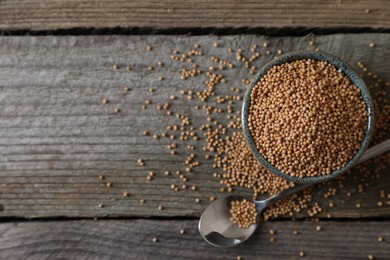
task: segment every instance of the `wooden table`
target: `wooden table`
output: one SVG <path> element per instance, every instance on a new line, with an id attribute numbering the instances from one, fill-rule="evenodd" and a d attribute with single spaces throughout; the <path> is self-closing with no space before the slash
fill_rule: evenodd
<path id="1" fill-rule="evenodd" d="M 386 1 L 301 1 L 267 1 L 261 2 L 239 1 L 198 1 L 193 3 L 140 1 L 127 2 L 109 1 L 96 3 L 92 1 L 0 1 L 0 28 L 4 35 L 0 39 L 0 259 L 170 259 L 236 259 L 239 255 L 244 259 L 296 259 L 302 251 L 308 259 L 367 259 L 370 254 L 377 259 L 390 259 L 390 153 L 366 164 L 365 169 L 347 174 L 342 189 L 338 180 L 314 187 L 313 201 L 318 202 L 325 210 L 312 220 L 305 211 L 292 217 L 284 216 L 265 222 L 248 242 L 235 248 L 223 249 L 211 247 L 202 240 L 197 230 L 198 217 L 208 204 L 210 196 L 221 197 L 227 193 L 220 191 L 219 179 L 213 178 L 213 162 L 204 158 L 205 141 L 201 131 L 196 130 L 200 140 L 179 141 L 180 132 L 169 132 L 175 139 L 160 137 L 167 126 L 180 123 L 175 114 L 187 115 L 196 129 L 207 122 L 207 114 L 193 107 L 205 105 L 194 96 L 191 100 L 179 93 L 181 89 L 197 91 L 204 90 L 205 75 L 181 80 L 182 63 L 171 59 L 173 49 L 188 53 L 198 43 L 203 54 L 193 58 L 204 72 L 215 65 L 209 58 L 214 56 L 231 61 L 236 67 L 221 72 L 228 81 L 215 90 L 221 95 L 231 95 L 231 87 L 246 90 L 242 80 L 253 77 L 241 62 L 235 59 L 235 51 L 241 47 L 248 54 L 252 45 L 257 44 L 261 57 L 252 64 L 259 68 L 280 52 L 318 49 L 336 55 L 346 61 L 364 77 L 376 101 L 385 106 L 382 95 L 390 97 L 390 27 L 390 4 Z M 181 188 L 182 182 L 175 172 L 185 170 L 184 161 L 192 152 L 201 164 L 188 173 L 188 188 L 176 192 L 170 188 L 173 183 Z M 383 129 L 383 136 L 376 136 L 375 143 L 390 137 L 389 129 Z M 169 102 L 172 115 L 155 107 Z M 172 155 L 167 147 L 174 142 L 178 144 L 177 153 Z M 213 118 L 226 123 L 226 114 L 213 114 Z M 269 229 L 276 230 L 276 243 L 270 241 Z M 332 188 L 337 188 L 337 193 L 329 198 L 323 196 Z M 240 110 L 241 100 L 232 104 L 234 112 Z M 251 191 L 237 188 L 236 193 L 251 195 Z M 357 62 L 364 63 L 368 72 L 359 67 Z M 152 180 L 146 180 L 151 170 L 154 174 Z M 269 48 L 262 48 L 264 42 L 269 43 Z M 300 235 L 293 235 L 293 230 L 299 230 Z M 138 162 L 139 158 L 145 162 L 143 167 Z M 390 118 L 380 118 L 385 123 Z M 207 102 L 215 107 L 220 104 Z"/>

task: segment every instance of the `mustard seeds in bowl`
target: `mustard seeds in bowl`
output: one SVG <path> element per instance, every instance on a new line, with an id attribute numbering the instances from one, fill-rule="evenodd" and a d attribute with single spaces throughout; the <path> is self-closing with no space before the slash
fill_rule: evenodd
<path id="1" fill-rule="evenodd" d="M 308 183 L 320 182 L 335 177 L 353 166 L 361 156 L 368 145 L 371 135 L 373 123 L 373 108 L 370 95 L 363 81 L 347 64 L 328 54 L 317 52 L 293 52 L 280 57 L 267 64 L 259 73 L 248 89 L 244 100 L 242 117 L 244 134 L 247 142 L 251 150 L 260 162 L 270 171 L 293 182 Z"/>

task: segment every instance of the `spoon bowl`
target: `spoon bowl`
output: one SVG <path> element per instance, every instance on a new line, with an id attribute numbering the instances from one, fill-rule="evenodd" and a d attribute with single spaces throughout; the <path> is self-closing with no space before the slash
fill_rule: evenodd
<path id="1" fill-rule="evenodd" d="M 240 201 L 244 199 L 255 203 L 252 199 L 244 196 L 230 195 L 217 200 L 207 207 L 200 218 L 199 225 L 199 231 L 203 238 L 211 245 L 219 247 L 227 247 L 237 245 L 245 241 L 254 233 L 258 226 L 262 209 L 256 205 L 256 208 L 259 213 L 255 224 L 251 225 L 248 229 L 244 229 L 240 228 L 230 220 L 231 215 L 230 212 L 231 202 L 239 200 Z"/>

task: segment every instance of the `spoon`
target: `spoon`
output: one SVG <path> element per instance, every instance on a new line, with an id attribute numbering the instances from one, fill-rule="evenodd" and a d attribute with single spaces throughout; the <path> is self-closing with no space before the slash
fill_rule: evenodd
<path id="1" fill-rule="evenodd" d="M 288 196 L 298 192 L 313 184 L 308 183 L 306 184 L 298 184 L 278 194 L 261 201 L 255 201 L 248 197 L 236 195 L 231 195 L 217 200 L 207 207 L 200 219 L 198 228 L 201 235 L 209 244 L 218 247 L 228 247 L 240 244 L 248 239 L 255 231 L 259 225 L 261 212 L 267 207 L 275 203 Z M 242 200 L 245 199 L 254 203 L 255 203 L 258 214 L 256 224 L 251 225 L 248 229 L 239 228 L 236 224 L 232 223 L 230 219 L 231 215 L 230 210 L 231 201 L 238 200 Z M 390 139 L 368 149 L 367 149 L 363 155 L 357 163 L 359 164 L 385 152 L 390 150 Z"/>

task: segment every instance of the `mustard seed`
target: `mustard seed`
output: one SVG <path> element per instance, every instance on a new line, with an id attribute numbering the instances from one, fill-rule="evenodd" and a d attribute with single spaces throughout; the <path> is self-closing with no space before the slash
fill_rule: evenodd
<path id="1" fill-rule="evenodd" d="M 272 229 L 270 229 L 269 232 L 270 235 L 275 235 L 276 232 Z"/>
<path id="2" fill-rule="evenodd" d="M 322 227 L 321 226 L 317 226 L 316 229 L 316 231 L 321 231 L 322 229 Z"/>
<path id="3" fill-rule="evenodd" d="M 104 180 L 105 178 L 105 176 L 101 175 L 97 178 L 99 178 L 99 180 Z"/>
<path id="4" fill-rule="evenodd" d="M 184 229 L 181 229 L 179 233 L 182 235 L 184 235 L 186 233 Z"/>
<path id="5" fill-rule="evenodd" d="M 128 192 L 124 192 L 123 195 L 124 197 L 128 197 L 129 195 L 129 193 Z"/>
<path id="6" fill-rule="evenodd" d="M 114 64 L 113 67 L 113 69 L 117 70 L 120 69 L 120 65 L 118 64 Z"/>
<path id="7" fill-rule="evenodd" d="M 158 209 L 160 210 L 160 211 L 164 209 L 162 205 L 159 205 Z"/>
<path id="8" fill-rule="evenodd" d="M 148 44 L 147 49 L 148 51 L 152 51 L 153 50 L 153 46 L 149 45 Z"/>
<path id="9" fill-rule="evenodd" d="M 114 112 L 115 111 L 117 113 L 121 112 L 120 108 L 115 108 Z"/>
<path id="10" fill-rule="evenodd" d="M 196 203 L 200 203 L 202 201 L 198 198 L 196 198 L 195 201 Z"/>
<path id="11" fill-rule="evenodd" d="M 374 258 L 374 256 L 372 255 L 368 255 L 368 259 L 371 260 L 375 259 Z"/>
<path id="12" fill-rule="evenodd" d="M 110 182 L 109 182 L 105 185 L 110 188 L 111 186 L 112 188 L 112 183 Z"/>
<path id="13" fill-rule="evenodd" d="M 103 105 L 104 104 L 108 104 L 109 102 L 109 100 L 105 98 L 105 99 L 102 100 Z"/>
<path id="14" fill-rule="evenodd" d="M 369 45 L 370 48 L 375 48 L 376 46 L 377 45 L 373 42 L 372 41 Z"/>
<path id="15" fill-rule="evenodd" d="M 152 240 L 154 243 L 159 242 L 158 238 L 157 237 L 153 237 Z"/>
<path id="16" fill-rule="evenodd" d="M 106 206 L 103 204 L 99 204 L 98 207 L 100 208 L 104 208 Z"/>
<path id="17" fill-rule="evenodd" d="M 305 255 L 305 254 L 302 250 L 299 254 L 300 257 L 304 257 Z"/>

